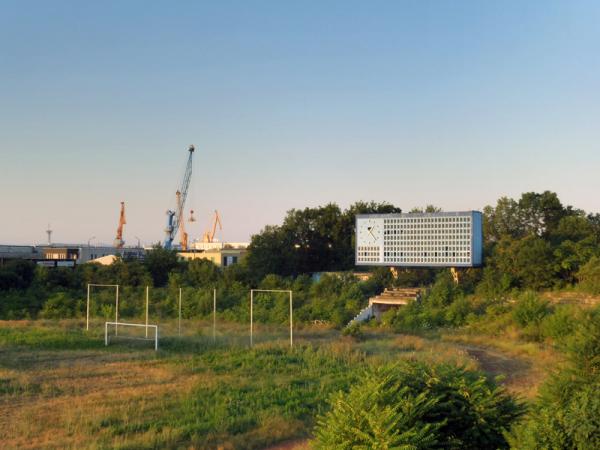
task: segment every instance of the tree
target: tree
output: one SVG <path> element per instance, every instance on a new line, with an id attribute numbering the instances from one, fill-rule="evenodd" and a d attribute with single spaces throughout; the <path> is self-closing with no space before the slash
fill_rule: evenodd
<path id="1" fill-rule="evenodd" d="M 12 260 L 5 265 L 0 267 L 0 290 L 21 289 L 25 289 L 29 287 L 33 281 L 36 267 L 33 262 L 24 260 Z"/>
<path id="2" fill-rule="evenodd" d="M 165 249 L 161 245 L 156 245 L 151 250 L 146 253 L 144 264 L 153 280 L 154 286 L 158 287 L 162 287 L 166 285 L 169 278 L 169 274 L 180 266 L 176 251 Z"/>
<path id="3" fill-rule="evenodd" d="M 503 197 L 498 200 L 495 208 L 491 206 L 485 206 L 483 213 L 483 219 L 484 237 L 487 241 L 496 242 L 505 237 L 517 238 L 523 236 L 524 230 L 520 217 L 519 208 L 518 204 L 515 200 L 505 197 Z"/>
<path id="4" fill-rule="evenodd" d="M 580 269 L 577 274 L 577 278 L 582 289 L 594 295 L 600 294 L 600 257 L 594 256 L 584 265 Z"/>
<path id="5" fill-rule="evenodd" d="M 566 209 L 559 200 L 555 192 L 545 191 L 541 194 L 533 192 L 523 193 L 518 203 L 520 220 L 524 227 L 526 233 L 530 233 L 539 236 L 550 234 L 557 228 L 561 219 L 567 215 L 572 214 L 572 209 Z"/>
<path id="6" fill-rule="evenodd" d="M 267 226 L 258 234 L 253 236 L 248 250 L 247 266 L 255 283 L 270 273 L 286 276 L 317 272 L 350 270 L 354 267 L 355 219 L 357 214 L 402 212 L 398 207 L 385 203 L 359 202 L 352 205 L 342 213 L 338 205 L 331 203 L 321 207 L 289 210 L 281 226 Z"/>
<path id="7" fill-rule="evenodd" d="M 424 208 L 418 207 L 414 207 L 408 212 L 413 213 L 433 213 L 442 212 L 442 208 L 434 206 L 435 205 L 429 204 Z"/>
<path id="8" fill-rule="evenodd" d="M 532 235 L 529 235 L 521 239 L 515 240 L 508 238 L 503 238 L 498 244 L 495 249 L 492 257 L 494 263 L 498 268 L 502 272 L 510 274 L 520 287 L 535 289 L 551 287 L 555 279 L 555 268 L 552 249 L 549 243 L 540 237 Z"/>

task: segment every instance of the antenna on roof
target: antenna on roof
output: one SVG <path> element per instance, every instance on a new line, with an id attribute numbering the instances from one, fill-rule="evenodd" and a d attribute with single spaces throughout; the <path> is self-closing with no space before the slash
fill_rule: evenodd
<path id="1" fill-rule="evenodd" d="M 50 224 L 48 224 L 46 232 L 48 237 L 48 245 L 52 245 L 51 236 L 53 231 L 50 227 Z"/>

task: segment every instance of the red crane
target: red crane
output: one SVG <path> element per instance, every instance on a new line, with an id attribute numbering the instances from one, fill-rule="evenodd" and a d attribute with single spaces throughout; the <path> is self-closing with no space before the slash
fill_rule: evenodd
<path id="1" fill-rule="evenodd" d="M 215 210 L 215 217 L 213 225 L 212 230 L 206 231 L 203 236 L 203 242 L 207 243 L 211 243 L 214 242 L 214 238 L 216 231 L 217 223 L 218 225 L 220 230 L 222 230 L 222 226 L 219 214 L 217 210 Z"/>
<path id="2" fill-rule="evenodd" d="M 123 247 L 125 243 L 123 240 L 123 228 L 126 223 L 125 212 L 125 203 L 121 201 L 121 207 L 118 227 L 116 237 L 114 242 L 114 246 L 119 249 Z"/>

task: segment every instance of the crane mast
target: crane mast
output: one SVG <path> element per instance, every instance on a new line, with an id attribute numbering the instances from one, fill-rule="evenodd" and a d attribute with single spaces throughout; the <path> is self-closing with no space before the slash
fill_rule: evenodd
<path id="1" fill-rule="evenodd" d="M 222 230 L 222 226 L 219 214 L 217 210 L 215 210 L 215 218 L 213 224 L 212 231 L 210 230 L 205 232 L 203 238 L 203 242 L 207 243 L 211 243 L 214 242 L 214 237 L 216 232 L 216 228 L 218 224 L 220 230 Z"/>
<path id="2" fill-rule="evenodd" d="M 183 211 L 185 204 L 191 179 L 193 154 L 195 149 L 193 145 L 190 145 L 188 149 L 189 153 L 188 159 L 183 179 L 180 187 L 177 193 L 177 199 L 175 211 L 171 210 L 167 210 L 167 225 L 165 229 L 165 233 L 164 248 L 171 249 L 173 241 L 183 222 Z"/>
<path id="3" fill-rule="evenodd" d="M 126 223 L 125 210 L 125 203 L 121 201 L 121 205 L 119 221 L 116 236 L 114 243 L 115 248 L 123 248 L 124 244 L 123 237 L 123 230 Z"/>
<path id="4" fill-rule="evenodd" d="M 188 246 L 188 234 L 185 229 L 185 221 L 183 217 L 184 212 L 181 203 L 182 199 L 181 192 L 177 190 L 176 195 L 179 214 L 178 217 L 178 222 L 180 225 L 180 245 L 182 250 L 187 250 Z"/>

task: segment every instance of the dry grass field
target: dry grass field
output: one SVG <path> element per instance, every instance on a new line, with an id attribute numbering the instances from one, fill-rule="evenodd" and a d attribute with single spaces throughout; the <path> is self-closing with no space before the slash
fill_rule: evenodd
<path id="1" fill-rule="evenodd" d="M 213 344 L 210 324 L 185 322 L 183 337 L 177 338 L 177 323 L 164 324 L 165 334 L 156 353 L 150 343 L 120 340 L 105 348 L 100 325 L 96 323 L 89 337 L 78 322 L 13 321 L 0 323 L 0 443 L 7 449 L 70 448 L 294 448 L 310 435 L 316 414 L 322 412 L 329 394 L 348 385 L 364 365 L 410 358 L 436 362 L 449 361 L 505 376 L 508 389 L 527 397 L 531 396 L 543 378 L 543 372 L 555 356 L 512 347 L 491 349 L 486 341 L 476 344 L 457 335 L 436 339 L 383 333 L 376 330 L 368 331 L 364 340 L 358 342 L 326 327 L 312 327 L 296 330 L 295 350 L 289 350 L 285 328 L 259 326 L 257 332 L 258 346 L 248 349 L 246 327 L 222 323 L 217 341 Z"/>

